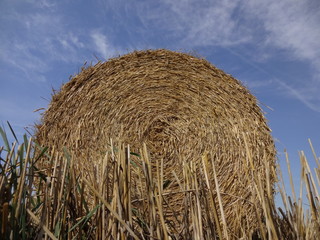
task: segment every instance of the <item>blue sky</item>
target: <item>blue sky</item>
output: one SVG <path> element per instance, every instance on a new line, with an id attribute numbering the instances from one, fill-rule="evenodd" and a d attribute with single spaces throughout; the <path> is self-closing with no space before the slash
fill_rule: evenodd
<path id="1" fill-rule="evenodd" d="M 280 163 L 284 162 L 283 150 L 287 148 L 297 179 L 299 175 L 299 165 L 298 150 L 305 150 L 308 158 L 312 159 L 307 142 L 310 137 L 316 150 L 320 151 L 320 1 L 316 0 L 190 0 L 103 0 L 94 0 L 90 1 L 76 0 L 53 1 L 47 0 L 0 0 L 0 80 L 1 84 L 0 107 L 0 121 L 3 126 L 8 120 L 19 135 L 23 135 L 25 127 L 31 126 L 39 120 L 39 112 L 32 112 L 37 108 L 46 108 L 51 98 L 52 88 L 57 89 L 73 75 L 79 72 L 85 62 L 92 63 L 122 54 L 135 50 L 161 48 L 196 53 L 243 82 L 259 100 L 268 119 L 278 148 Z"/>

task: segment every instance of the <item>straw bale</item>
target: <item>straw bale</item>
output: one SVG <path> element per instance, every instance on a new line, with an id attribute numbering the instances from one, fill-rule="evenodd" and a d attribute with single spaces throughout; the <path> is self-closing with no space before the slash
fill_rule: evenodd
<path id="1" fill-rule="evenodd" d="M 275 166 L 275 146 L 269 128 L 255 97 L 236 79 L 220 70 L 205 60 L 183 53 L 161 49 L 155 50 L 137 51 L 88 67 L 62 86 L 61 90 L 53 96 L 50 104 L 44 115 L 37 131 L 37 139 L 41 144 L 60 149 L 65 145 L 76 157 L 76 161 L 84 167 L 94 165 L 99 157 L 103 157 L 111 138 L 115 141 L 130 144 L 132 151 L 139 151 L 145 142 L 153 164 L 163 159 L 164 163 L 164 179 L 174 182 L 173 171 L 182 180 L 184 163 L 195 162 L 199 168 L 199 176 L 203 175 L 201 158 L 204 153 L 208 153 L 209 161 L 214 160 L 227 223 L 232 232 L 240 228 L 235 219 L 243 219 L 242 222 L 248 224 L 248 228 L 255 228 L 257 224 L 256 210 L 252 204 L 253 176 L 249 174 L 252 164 L 264 185 L 266 176 L 265 168 Z M 167 200 L 179 209 L 183 208 L 182 195 L 178 194 Z M 179 191 L 178 184 L 171 184 L 170 191 Z M 135 195 L 135 184 L 132 185 L 133 199 Z M 276 180 L 272 177 L 271 184 Z M 168 209 L 166 214 L 172 214 Z"/>

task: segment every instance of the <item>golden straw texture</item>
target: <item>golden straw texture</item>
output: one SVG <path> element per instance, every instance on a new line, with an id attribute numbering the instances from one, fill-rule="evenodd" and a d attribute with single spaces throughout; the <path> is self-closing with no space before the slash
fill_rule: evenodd
<path id="1" fill-rule="evenodd" d="M 225 219 L 230 231 L 237 232 L 240 228 L 253 229 L 257 227 L 260 207 L 256 209 L 253 203 L 256 197 L 253 193 L 255 174 L 261 178 L 262 186 L 266 185 L 266 168 L 275 166 L 275 147 L 268 126 L 255 97 L 236 79 L 213 66 L 207 61 L 187 54 L 161 49 L 157 50 L 138 51 L 89 67 L 74 77 L 55 94 L 37 130 L 37 142 L 61 150 L 64 145 L 69 149 L 83 168 L 89 169 L 104 156 L 111 138 L 114 142 L 130 143 L 131 151 L 139 152 L 145 142 L 149 153 L 153 171 L 156 171 L 156 162 L 160 163 L 162 159 L 164 167 L 163 180 L 172 184 L 165 190 L 171 193 L 164 198 L 164 216 L 174 215 L 172 207 L 179 213 L 183 212 L 183 192 L 181 187 L 184 183 L 183 168 L 185 163 L 195 162 L 199 177 L 205 177 L 202 157 L 206 154 L 210 166 L 208 174 L 211 185 L 219 184 L 220 193 Z M 138 183 L 137 174 L 132 173 L 132 198 L 138 200 Z M 215 197 L 216 209 L 221 218 L 217 196 Z M 177 183 L 175 175 L 181 180 L 181 186 Z M 139 166 L 139 158 L 132 160 Z M 273 184 L 275 176 L 270 178 Z M 215 171 L 217 182 L 215 182 L 214 173 Z M 212 195 L 216 196 L 215 188 Z"/>

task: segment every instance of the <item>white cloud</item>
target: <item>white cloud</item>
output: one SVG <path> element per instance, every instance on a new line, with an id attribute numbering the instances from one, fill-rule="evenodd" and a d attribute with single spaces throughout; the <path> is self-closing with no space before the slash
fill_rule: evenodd
<path id="1" fill-rule="evenodd" d="M 249 33 L 250 29 L 246 29 L 234 16 L 241 0 L 222 0 L 218 1 L 198 0 L 189 0 L 179 1 L 165 0 L 160 4 L 153 4 L 148 1 L 144 1 L 139 4 L 134 3 L 125 9 L 135 9 L 144 27 L 153 32 L 164 31 L 166 35 L 179 39 L 179 43 L 185 47 L 202 46 L 214 45 L 225 46 L 235 45 L 248 42 L 251 37 Z"/>
<path id="2" fill-rule="evenodd" d="M 102 33 L 98 31 L 94 31 L 93 33 L 92 31 L 91 37 L 95 46 L 96 51 L 100 53 L 98 54 L 101 54 L 103 58 L 107 59 L 107 58 L 112 56 L 114 53 L 114 48 L 111 47 L 106 36 Z"/>
<path id="3" fill-rule="evenodd" d="M 320 30 L 319 26 L 320 22 L 320 4 L 316 1 L 283 0 L 279 1 L 277 0 L 261 1 L 252 0 L 244 2 L 244 8 L 247 14 L 247 18 L 252 21 L 260 22 L 264 32 L 264 47 L 271 47 L 280 50 L 284 50 L 288 61 L 299 61 L 302 63 L 308 63 L 313 69 L 311 72 L 311 77 L 297 80 L 287 79 L 277 81 L 285 92 L 292 97 L 296 98 L 303 102 L 306 106 L 315 111 L 320 112 L 320 97 L 319 93 L 320 89 Z"/>
<path id="4" fill-rule="evenodd" d="M 76 60 L 78 57 L 78 53 L 82 50 L 86 48 L 86 46 L 84 42 L 82 42 L 76 34 L 70 31 L 63 34 L 61 34 L 57 36 L 56 37 L 58 43 L 56 47 L 57 49 L 57 46 L 61 45 L 63 50 L 64 55 L 60 54 L 60 58 L 67 62 L 69 61 L 70 62 L 76 61 Z M 69 58 L 64 56 L 66 52 L 69 53 L 66 55 L 70 57 Z"/>
<path id="5" fill-rule="evenodd" d="M 235 12 L 240 1 L 238 0 L 210 1 L 172 1 L 166 0 L 167 3 L 173 11 L 173 14 L 179 18 L 179 22 L 177 23 L 180 27 L 185 29 L 186 36 L 185 37 L 184 43 L 192 43 L 186 45 L 217 45 L 224 46 L 235 45 L 247 42 L 250 40 L 250 34 L 248 34 L 248 29 L 246 29 L 240 24 L 238 20 L 234 19 L 233 15 Z"/>
<path id="6" fill-rule="evenodd" d="M 56 5 L 55 1 L 51 0 L 43 0 L 39 1 L 39 0 L 35 2 L 38 4 L 40 4 L 41 7 L 48 8 L 54 7 Z"/>
<path id="7" fill-rule="evenodd" d="M 5 37 L 0 37 L 0 52 L 1 56 L 0 61 L 14 67 L 23 73 L 23 79 L 31 81 L 46 81 L 47 73 L 60 64 L 72 64 L 81 65 L 86 61 L 95 60 L 94 55 L 96 51 L 104 58 L 110 57 L 112 54 L 116 53 L 115 48 L 107 38 L 102 31 L 94 31 L 87 27 L 79 28 L 73 28 L 69 18 L 61 12 L 60 5 L 53 4 L 52 1 L 44 0 L 39 3 L 33 0 L 29 0 L 29 4 L 25 11 L 21 9 L 20 5 L 17 1 L 11 8 L 6 8 L 0 16 L 0 19 L 4 24 L 16 26 L 17 31 L 6 30 Z M 92 32 L 91 36 L 88 32 Z"/>
<path id="8" fill-rule="evenodd" d="M 314 93 L 311 95 L 310 94 L 308 95 L 307 91 L 299 91 L 298 89 L 294 88 L 282 81 L 278 81 L 279 85 L 290 95 L 295 98 L 299 100 L 309 108 L 314 111 L 320 113 L 320 107 L 319 103 L 320 101 L 319 97 L 312 97 L 315 96 Z M 319 94 L 318 91 L 317 94 Z M 309 91 L 311 90 L 310 88 Z"/>
<path id="9" fill-rule="evenodd" d="M 55 6 L 56 6 L 56 2 L 53 0 L 26 0 L 26 2 L 27 2 L 34 5 L 35 7 L 46 8 L 51 8 Z"/>
<path id="10" fill-rule="evenodd" d="M 39 55 L 33 53 L 33 57 L 38 57 L 43 60 L 46 57 L 46 63 L 54 61 L 73 62 L 77 62 L 79 59 L 79 52 L 78 50 L 84 47 L 84 43 L 82 43 L 79 39 L 78 33 L 74 32 L 66 27 L 63 20 L 63 16 L 55 13 L 41 12 L 37 12 L 39 13 L 25 15 L 21 20 L 22 24 L 24 23 L 26 27 L 26 35 L 24 40 L 19 42 L 19 44 L 22 44 L 28 49 L 38 53 Z"/>
<path id="11" fill-rule="evenodd" d="M 55 12 L 47 11 L 43 10 L 23 13 L 17 10 L 6 11 L 3 17 L 8 25 L 13 23 L 19 31 L 8 31 L 9 35 L 5 38 L 0 36 L 0 43 L 1 61 L 10 64 L 24 73 L 25 79 L 32 81 L 45 81 L 46 72 L 50 71 L 54 62 L 75 63 L 81 64 L 87 60 L 85 56 L 81 50 L 90 48 L 90 43 L 86 46 L 80 37 L 81 33 L 67 29 L 63 20 L 64 17 Z"/>
<path id="12" fill-rule="evenodd" d="M 248 16 L 253 20 L 255 19 L 262 22 L 266 35 L 265 43 L 278 48 L 287 50 L 291 52 L 291 57 L 295 57 L 301 60 L 310 60 L 320 66 L 320 30 L 319 26 L 320 22 L 320 4 L 314 8 L 311 1 L 285 0 L 280 1 L 276 0 L 263 1 L 249 0 L 251 1 L 244 1 Z"/>

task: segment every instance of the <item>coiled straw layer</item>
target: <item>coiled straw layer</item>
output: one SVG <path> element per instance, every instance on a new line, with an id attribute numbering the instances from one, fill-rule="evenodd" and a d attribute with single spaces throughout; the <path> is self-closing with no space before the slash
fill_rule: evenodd
<path id="1" fill-rule="evenodd" d="M 164 161 L 164 180 L 171 183 L 166 189 L 173 194 L 164 201 L 169 206 L 163 210 L 166 216 L 172 214 L 172 205 L 178 214 L 183 208 L 183 194 L 177 182 L 177 176 L 183 185 L 183 166 L 187 163 L 193 163 L 197 166 L 199 178 L 204 178 L 202 156 L 208 156 L 210 168 L 209 180 L 215 187 L 213 167 L 215 168 L 227 224 L 233 232 L 238 230 L 240 221 L 252 229 L 257 227 L 257 214 L 262 208 L 254 206 L 253 201 L 257 196 L 252 194 L 254 178 L 258 175 L 264 187 L 266 183 L 266 168 L 273 168 L 275 164 L 275 148 L 268 126 L 255 97 L 236 79 L 213 66 L 205 60 L 186 54 L 163 50 L 150 50 L 146 51 L 137 51 L 90 67 L 75 76 L 54 95 L 49 107 L 43 116 L 42 123 L 38 128 L 37 139 L 41 144 L 60 149 L 65 145 L 73 153 L 77 162 L 83 167 L 88 169 L 97 163 L 97 159 L 103 157 L 110 139 L 130 145 L 132 151 L 138 152 L 144 142 L 150 154 L 150 159 L 154 172 L 156 162 Z M 136 175 L 132 173 L 132 195 L 135 199 L 135 187 Z M 271 184 L 276 179 L 271 176 Z M 139 165 L 138 158 L 134 160 Z M 213 195 L 217 193 L 212 189 Z"/>

